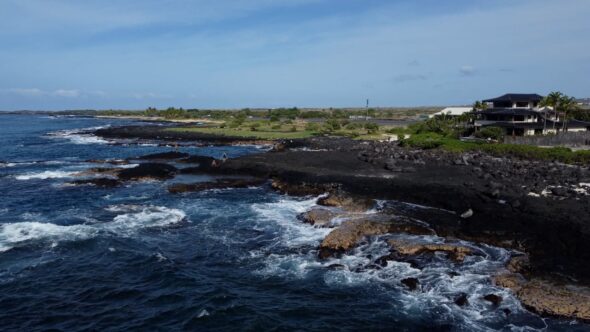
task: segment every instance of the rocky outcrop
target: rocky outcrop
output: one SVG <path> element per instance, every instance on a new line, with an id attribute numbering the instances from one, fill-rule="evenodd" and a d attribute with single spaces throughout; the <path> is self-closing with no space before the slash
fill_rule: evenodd
<path id="1" fill-rule="evenodd" d="M 137 159 L 142 160 L 172 160 L 190 157 L 188 153 L 177 152 L 175 151 L 170 151 L 172 152 L 167 152 L 151 154 L 142 156 L 137 158 Z"/>
<path id="2" fill-rule="evenodd" d="M 306 196 L 310 195 L 317 196 L 326 193 L 332 189 L 332 185 L 328 184 L 327 185 L 323 185 L 307 183 L 295 183 L 285 182 L 275 178 L 271 183 L 271 188 L 283 194 L 294 196 Z"/>
<path id="3" fill-rule="evenodd" d="M 305 223 L 307 223 L 317 227 L 331 227 L 331 222 L 336 216 L 344 214 L 341 212 L 339 213 L 325 208 L 315 207 L 308 211 L 298 215 L 297 218 Z"/>
<path id="4" fill-rule="evenodd" d="M 258 186 L 264 183 L 266 181 L 263 179 L 219 179 L 213 182 L 202 182 L 190 184 L 179 183 L 169 186 L 168 189 L 169 192 L 175 194 L 189 192 L 196 192 L 215 189 L 238 188 L 245 188 L 253 186 Z"/>
<path id="5" fill-rule="evenodd" d="M 585 321 L 590 321 L 590 289 L 586 287 L 582 287 L 573 285 L 563 284 L 548 280 L 538 279 L 527 280 L 517 273 L 507 273 L 494 277 L 495 285 L 511 289 L 516 295 L 524 307 L 541 315 L 579 319 Z"/>
<path id="6" fill-rule="evenodd" d="M 137 180 L 148 179 L 163 180 L 173 178 L 177 171 L 175 167 L 167 164 L 157 163 L 143 163 L 133 168 L 125 169 L 121 170 L 118 174 L 118 178 L 121 180 Z"/>
<path id="7" fill-rule="evenodd" d="M 373 200 L 365 198 L 359 197 L 354 197 L 348 194 L 341 192 L 335 192 L 337 193 L 332 193 L 325 197 L 319 198 L 317 204 L 325 206 L 338 207 L 350 212 L 362 212 L 372 208 L 375 203 Z"/>
<path id="8" fill-rule="evenodd" d="M 425 243 L 415 242 L 405 239 L 388 239 L 388 244 L 398 253 L 405 256 L 418 255 L 422 253 L 428 253 L 443 252 L 448 254 L 451 259 L 457 262 L 462 262 L 466 256 L 474 254 L 471 248 L 457 244 L 445 243 Z"/>
<path id="9" fill-rule="evenodd" d="M 420 235 L 427 234 L 432 234 L 431 230 L 423 226 L 415 224 L 406 220 L 401 219 L 377 220 L 372 219 L 351 220 L 343 222 L 340 227 L 336 228 L 325 237 L 320 246 L 319 254 L 320 258 L 325 258 L 345 252 L 355 247 L 365 237 L 385 234 L 390 233 L 404 233 Z"/>

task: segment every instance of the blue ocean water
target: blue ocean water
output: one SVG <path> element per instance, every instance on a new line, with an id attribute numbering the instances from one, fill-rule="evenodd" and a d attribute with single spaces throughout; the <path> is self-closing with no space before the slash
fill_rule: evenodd
<path id="1" fill-rule="evenodd" d="M 88 161 L 100 159 L 123 159 L 172 149 L 151 144 L 116 145 L 89 135 L 78 133 L 78 129 L 136 123 L 128 120 L 0 114 L 0 331 L 79 330 L 246 330 L 250 331 L 403 330 L 492 330 L 523 331 L 536 330 L 589 331 L 588 326 L 578 322 L 541 318 L 524 310 L 508 291 L 491 286 L 490 276 L 501 269 L 509 254 L 505 249 L 467 243 L 482 254 L 468 258 L 458 266 L 440 258 L 421 271 L 405 263 L 392 262 L 383 269 L 366 268 L 374 258 L 387 253 L 387 246 L 381 237 L 370 239 L 349 255 L 327 261 L 318 261 L 316 248 L 329 229 L 314 228 L 297 220 L 296 215 L 315 205 L 315 197 L 296 198 L 280 195 L 263 186 L 254 188 L 217 190 L 179 195 L 168 194 L 165 187 L 174 181 L 208 181 L 208 176 L 187 176 L 164 182 L 133 182 L 118 188 L 67 185 L 82 170 L 103 165 Z M 233 157 L 253 153 L 264 153 L 264 149 L 254 146 L 226 147 L 199 147 L 195 145 L 179 149 L 194 154 Z M 422 286 L 420 292 L 409 292 L 399 281 L 407 277 L 418 277 Z M 480 298 L 489 293 L 501 294 L 504 300 L 498 309 Z M 461 293 L 468 293 L 470 305 L 464 307 L 455 306 L 453 299 Z M 331 264 L 343 264 L 345 269 L 328 269 Z M 423 237 L 428 241 L 441 241 L 435 237 Z"/>

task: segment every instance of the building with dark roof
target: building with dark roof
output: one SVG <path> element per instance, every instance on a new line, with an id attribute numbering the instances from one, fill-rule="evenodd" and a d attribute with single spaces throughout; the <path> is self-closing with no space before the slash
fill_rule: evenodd
<path id="1" fill-rule="evenodd" d="M 543 96 L 536 94 L 518 94 L 511 93 L 498 97 L 483 101 L 489 108 L 475 112 L 476 118 L 474 125 L 476 131 L 484 127 L 499 127 L 505 129 L 507 135 L 519 136 L 556 133 L 563 130 L 568 131 L 585 131 L 590 130 L 590 123 L 574 120 L 567 121 L 563 124 L 563 116 L 549 107 L 540 107 L 539 105 L 543 98 Z"/>

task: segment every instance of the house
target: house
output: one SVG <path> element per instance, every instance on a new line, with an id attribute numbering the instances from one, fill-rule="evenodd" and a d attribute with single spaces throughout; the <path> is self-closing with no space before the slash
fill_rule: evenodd
<path id="1" fill-rule="evenodd" d="M 484 127 L 491 127 L 489 126 L 504 128 L 507 135 L 517 136 L 521 136 L 556 133 L 563 130 L 570 131 L 585 131 L 590 130 L 590 123 L 574 120 L 569 120 L 563 123 L 563 116 L 549 107 L 539 107 L 543 97 L 537 94 L 518 94 L 511 93 L 498 97 L 482 101 L 489 107 L 487 109 L 476 111 L 476 118 L 474 125 L 476 131 Z"/>
<path id="2" fill-rule="evenodd" d="M 460 116 L 466 113 L 473 111 L 473 107 L 448 107 L 436 113 L 429 115 L 429 118 L 432 118 L 436 116 L 452 116 L 452 117 L 456 116 Z"/>

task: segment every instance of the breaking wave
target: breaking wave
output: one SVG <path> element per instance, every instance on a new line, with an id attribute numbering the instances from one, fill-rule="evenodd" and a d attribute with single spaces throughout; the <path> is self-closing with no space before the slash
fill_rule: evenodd
<path id="1" fill-rule="evenodd" d="M 57 171 L 44 171 L 42 172 L 35 172 L 18 175 L 15 176 L 15 179 L 20 180 L 43 179 L 69 178 L 74 176 L 77 172 Z"/>
<path id="2" fill-rule="evenodd" d="M 107 211 L 121 213 L 115 216 L 110 222 L 73 225 L 60 225 L 32 221 L 0 224 L 0 252 L 2 252 L 31 243 L 49 243 L 54 247 L 60 242 L 80 241 L 96 237 L 101 234 L 126 237 L 130 236 L 142 229 L 164 227 L 179 223 L 187 218 L 185 213 L 180 210 L 157 206 L 122 205 L 107 208 Z"/>
<path id="3" fill-rule="evenodd" d="M 66 130 L 62 130 L 48 133 L 46 137 L 53 138 L 58 138 L 70 140 L 69 141 L 74 144 L 105 144 L 109 143 L 108 141 L 98 137 L 89 132 L 100 129 L 109 127 L 109 125 L 106 126 L 100 126 L 78 129 Z"/>
<path id="4" fill-rule="evenodd" d="M 377 287 L 389 295 L 391 303 L 400 308 L 404 315 L 420 317 L 426 312 L 437 313 L 431 318 L 442 324 L 451 321 L 455 322 L 469 330 L 490 330 L 490 326 L 504 322 L 507 315 L 524 315 L 529 318 L 525 326 L 512 325 L 512 330 L 542 329 L 545 325 L 542 319 L 532 315 L 522 308 L 519 302 L 510 291 L 493 286 L 491 277 L 502 270 L 511 253 L 505 249 L 459 241 L 460 245 L 470 247 L 476 254 L 465 258 L 463 262 L 454 262 L 444 255 L 435 254 L 424 259 L 419 267 L 409 262 L 387 261 L 387 266 L 376 266 L 375 259 L 390 254 L 390 248 L 386 241 L 392 238 L 399 238 L 410 241 L 425 243 L 443 243 L 446 239 L 436 236 L 416 236 L 404 234 L 376 236 L 368 239 L 355 249 L 340 257 L 320 261 L 317 256 L 317 249 L 322 239 L 333 229 L 317 228 L 297 220 L 296 215 L 314 206 L 316 198 L 307 200 L 283 199 L 276 203 L 255 204 L 252 208 L 258 215 L 262 227 L 278 226 L 280 230 L 273 243 L 264 248 L 251 251 L 248 256 L 255 259 L 262 259 L 262 267 L 255 272 L 263 277 L 276 277 L 302 279 L 321 276 L 325 285 L 329 287 Z M 419 291 L 411 291 L 400 281 L 406 278 L 417 278 L 419 285 Z M 489 294 L 500 295 L 504 299 L 498 308 L 482 298 Z M 455 304 L 455 300 L 464 294 L 468 297 L 469 306 L 461 307 Z"/>

